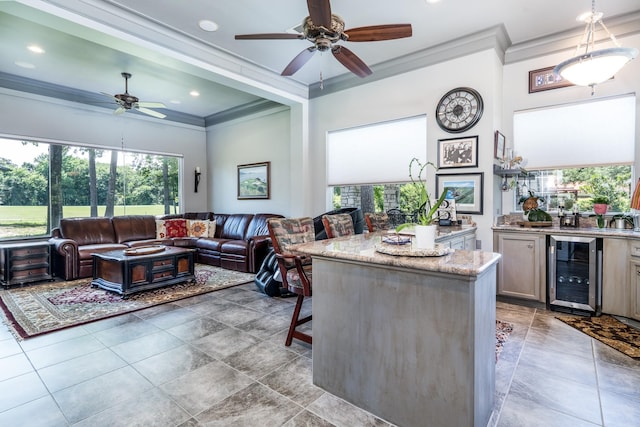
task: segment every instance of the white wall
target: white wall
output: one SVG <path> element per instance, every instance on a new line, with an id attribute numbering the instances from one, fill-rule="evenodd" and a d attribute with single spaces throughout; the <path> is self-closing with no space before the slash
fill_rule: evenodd
<path id="1" fill-rule="evenodd" d="M 331 209 L 331 199 L 326 183 L 326 133 L 330 131 L 403 117 L 427 114 L 427 155 L 429 160 L 437 163 L 437 140 L 458 136 L 441 130 L 435 120 L 436 105 L 442 96 L 451 89 L 461 86 L 471 87 L 480 93 L 485 103 L 483 116 L 476 126 L 459 136 L 479 136 L 479 168 L 441 169 L 440 173 L 461 173 L 484 172 L 484 215 L 472 215 L 478 224 L 478 238 L 482 243 L 482 249 L 492 250 L 492 231 L 494 199 L 493 152 L 494 131 L 499 123 L 500 117 L 502 79 L 502 66 L 494 50 L 488 50 L 461 58 L 314 99 L 310 103 L 310 135 L 313 199 L 312 211 L 308 213 L 313 216 Z M 435 174 L 430 172 L 429 180 L 430 192 L 435 195 Z"/>
<path id="2" fill-rule="evenodd" d="M 630 93 L 640 94 L 640 58 L 637 58 L 626 65 L 614 78 L 595 87 L 595 95 L 591 96 L 591 88 L 574 86 L 528 94 L 528 71 L 552 66 L 574 55 L 574 49 L 506 65 L 504 67 L 504 80 L 503 115 L 504 131 L 507 147 L 513 147 L 513 113 L 518 111 L 556 105 L 566 104 Z M 640 98 L 636 97 L 636 140 L 635 165 L 640 164 Z M 502 203 L 503 211 L 508 213 L 513 210 L 513 190 L 502 194 Z M 629 47 L 640 47 L 640 35 L 636 35 L 618 39 L 622 46 Z M 588 150 L 606 150 L 606 141 L 602 141 L 602 145 L 595 147 L 583 147 Z M 633 183 L 638 177 L 640 172 L 636 166 L 634 173 L 635 177 Z M 550 157 L 555 153 L 549 153 Z"/>
<path id="3" fill-rule="evenodd" d="M 194 171 L 196 166 L 200 166 L 206 177 L 206 137 L 204 129 L 151 118 L 142 117 L 129 113 L 115 116 L 107 110 L 3 89 L 0 94 L 0 135 L 56 142 L 65 142 L 121 149 L 123 145 L 128 150 L 150 151 L 184 156 L 183 164 L 185 179 L 181 181 L 182 188 L 183 206 L 185 211 L 198 211 L 207 209 L 207 183 L 202 181 L 198 194 L 194 192 Z"/>
<path id="4" fill-rule="evenodd" d="M 249 117 L 212 126 L 207 128 L 208 170 L 212 172 L 207 179 L 211 191 L 209 195 L 209 209 L 214 212 L 227 213 L 276 213 L 288 216 L 294 215 L 291 209 L 291 200 L 295 198 L 291 190 L 293 185 L 290 174 L 292 168 L 291 153 L 291 128 L 290 109 L 285 107 Z M 237 165 L 266 162 L 271 162 L 270 200 L 237 200 Z"/>

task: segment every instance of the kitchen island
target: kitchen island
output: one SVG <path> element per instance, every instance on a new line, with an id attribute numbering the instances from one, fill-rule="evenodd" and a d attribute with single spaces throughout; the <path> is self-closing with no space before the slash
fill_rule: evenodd
<path id="1" fill-rule="evenodd" d="M 486 426 L 492 412 L 495 386 L 495 316 L 496 264 L 501 255 L 479 251 L 456 250 L 452 253 L 438 257 L 393 256 L 376 252 L 376 245 L 382 245 L 382 233 L 372 233 L 301 244 L 296 249 L 313 257 L 313 382 L 318 386 L 397 425 L 408 426 Z"/>

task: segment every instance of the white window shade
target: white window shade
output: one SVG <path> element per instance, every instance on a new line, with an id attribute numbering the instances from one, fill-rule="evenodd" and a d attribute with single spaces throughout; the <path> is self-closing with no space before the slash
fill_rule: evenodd
<path id="1" fill-rule="evenodd" d="M 327 138 L 327 178 L 329 186 L 379 184 L 405 182 L 409 181 L 409 164 L 412 158 L 416 157 L 422 161 L 426 162 L 426 135 L 427 129 L 426 116 L 422 115 L 414 117 L 336 131 L 329 132 Z"/>
<path id="2" fill-rule="evenodd" d="M 636 101 L 634 95 L 620 97 L 542 109 L 522 111 L 514 113 L 514 151 L 526 160 L 525 168 L 529 170 L 555 168 L 623 164 L 631 164 L 634 160 Z"/>

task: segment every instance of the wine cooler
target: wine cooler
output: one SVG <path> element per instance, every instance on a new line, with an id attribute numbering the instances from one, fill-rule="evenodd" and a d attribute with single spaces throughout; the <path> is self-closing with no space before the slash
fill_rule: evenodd
<path id="1" fill-rule="evenodd" d="M 551 310 L 562 311 L 587 315 L 601 315 L 602 263 L 602 239 L 593 237 L 563 236 L 551 235 L 549 239 L 548 266 L 548 303 Z"/>

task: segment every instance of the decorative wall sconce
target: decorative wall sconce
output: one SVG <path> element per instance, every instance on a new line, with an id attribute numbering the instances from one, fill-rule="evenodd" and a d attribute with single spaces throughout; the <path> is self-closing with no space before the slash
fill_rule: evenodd
<path id="1" fill-rule="evenodd" d="M 201 175 L 201 171 L 200 167 L 196 167 L 195 170 L 195 190 L 196 194 L 198 192 L 198 188 L 200 181 Z"/>

